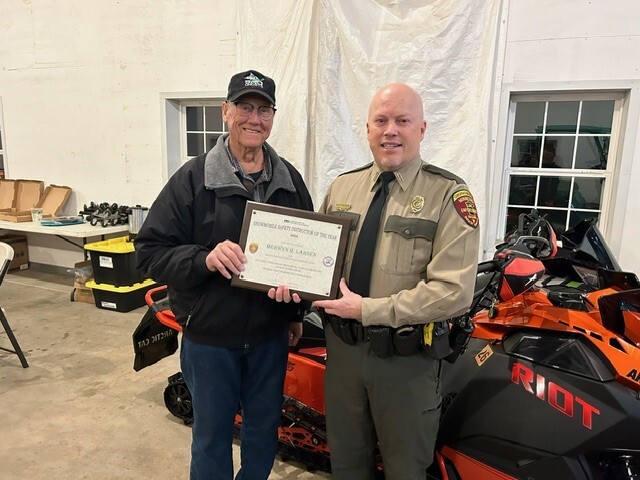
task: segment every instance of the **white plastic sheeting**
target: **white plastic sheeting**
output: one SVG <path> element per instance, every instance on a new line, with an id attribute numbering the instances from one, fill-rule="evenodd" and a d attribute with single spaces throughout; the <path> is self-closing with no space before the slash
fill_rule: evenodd
<path id="1" fill-rule="evenodd" d="M 245 0 L 238 3 L 238 69 L 253 68 L 275 79 L 278 111 L 270 141 L 279 153 L 294 163 L 302 171 L 317 206 L 329 184 L 338 174 L 373 161 L 366 138 L 366 122 L 369 102 L 374 92 L 383 85 L 398 81 L 411 85 L 422 95 L 428 127 L 421 153 L 426 161 L 454 172 L 468 182 L 475 197 L 482 217 L 485 203 L 485 188 L 491 151 L 491 115 L 497 60 L 502 5 L 501 0 L 279 0 L 266 2 L 262 0 Z"/>

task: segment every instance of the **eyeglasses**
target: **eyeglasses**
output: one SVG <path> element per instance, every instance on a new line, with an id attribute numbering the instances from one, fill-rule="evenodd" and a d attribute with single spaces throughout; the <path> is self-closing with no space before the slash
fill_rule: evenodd
<path id="1" fill-rule="evenodd" d="M 274 116 L 276 109 L 270 106 L 256 106 L 250 103 L 244 102 L 236 102 L 232 102 L 236 106 L 239 115 L 244 116 L 250 116 L 256 108 L 259 117 L 264 120 L 271 120 Z"/>

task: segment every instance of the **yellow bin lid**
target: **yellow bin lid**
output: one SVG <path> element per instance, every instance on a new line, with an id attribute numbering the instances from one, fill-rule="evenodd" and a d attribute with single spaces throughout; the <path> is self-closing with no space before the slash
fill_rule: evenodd
<path id="1" fill-rule="evenodd" d="M 89 243 L 84 245 L 84 249 L 94 251 L 123 254 L 126 253 L 133 253 L 135 250 L 133 242 L 129 240 L 129 236 L 122 236 L 98 242 Z"/>
<path id="2" fill-rule="evenodd" d="M 118 293 L 129 293 L 133 291 L 141 289 L 155 284 L 155 281 L 151 279 L 146 279 L 145 281 L 128 286 L 121 286 L 117 287 L 113 285 L 109 284 L 103 284 L 97 283 L 92 280 L 85 283 L 86 287 L 90 288 L 104 291 L 108 291 Z"/>

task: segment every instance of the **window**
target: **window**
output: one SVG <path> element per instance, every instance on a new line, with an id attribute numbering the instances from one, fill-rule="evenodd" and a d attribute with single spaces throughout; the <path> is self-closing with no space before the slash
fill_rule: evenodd
<path id="1" fill-rule="evenodd" d="M 182 114 L 182 122 L 183 142 L 182 155 L 183 163 L 191 158 L 204 153 L 211 149 L 216 143 L 219 136 L 227 131 L 227 126 L 222 120 L 222 109 L 221 107 L 223 100 L 209 100 L 211 101 L 183 102 L 181 106 Z"/>
<path id="2" fill-rule="evenodd" d="M 174 92 L 172 93 L 163 93 L 164 109 L 163 127 L 164 135 L 164 154 L 166 161 L 165 180 L 169 178 L 188 160 L 209 150 L 214 146 L 219 136 L 228 130 L 222 121 L 222 105 L 227 92 Z"/>
<path id="3" fill-rule="evenodd" d="M 504 213 L 503 234 L 516 227 L 519 213 L 528 213 L 534 207 L 549 220 L 558 233 L 563 232 L 584 218 L 597 218 L 602 230 L 607 220 L 607 210 L 610 206 L 616 157 L 615 148 L 619 129 L 622 94 L 543 94 L 513 95 L 510 104 L 510 140 L 507 145 L 506 194 Z"/>

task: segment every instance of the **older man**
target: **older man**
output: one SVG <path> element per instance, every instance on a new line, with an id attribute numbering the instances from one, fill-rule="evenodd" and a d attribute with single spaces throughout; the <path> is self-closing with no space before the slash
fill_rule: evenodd
<path id="1" fill-rule="evenodd" d="M 209 152 L 190 160 L 173 175 L 150 209 L 148 216 L 135 240 L 139 268 L 157 281 L 168 284 L 172 310 L 183 327 L 181 354 L 182 372 L 192 397 L 194 415 L 190 480 L 233 479 L 232 442 L 235 416 L 239 406 L 242 410 L 241 467 L 235 478 L 248 480 L 267 479 L 275 457 L 288 346 L 296 343 L 301 334 L 302 309 L 296 294 L 293 299 L 286 288 L 272 289 L 271 295 L 230 286 L 231 274 L 239 274 L 246 259 L 238 244 L 245 206 L 248 200 L 307 210 L 313 210 L 311 198 L 299 172 L 266 143 L 273 125 L 275 111 L 275 82 L 254 69 L 234 75 L 229 82 L 227 100 L 222 106 L 223 118 L 229 130 Z"/>
<path id="2" fill-rule="evenodd" d="M 424 480 L 426 469 L 432 461 L 441 400 L 439 389 L 440 358 L 448 353 L 448 319 L 467 310 L 472 299 L 479 245 L 478 217 L 472 195 L 461 178 L 421 160 L 419 149 L 427 127 L 419 94 L 408 85 L 397 83 L 382 87 L 371 100 L 366 128 L 374 162 L 338 177 L 330 187 L 320 210 L 325 213 L 350 217 L 354 226 L 344 266 L 345 279 L 340 284 L 342 295 L 339 299 L 314 302 L 325 311 L 327 346 L 326 396 L 327 426 L 333 478 L 339 480 L 374 479 L 376 437 L 379 444 L 387 480 Z"/>

